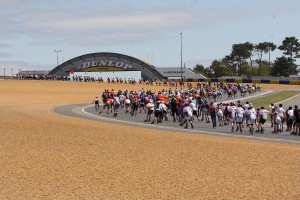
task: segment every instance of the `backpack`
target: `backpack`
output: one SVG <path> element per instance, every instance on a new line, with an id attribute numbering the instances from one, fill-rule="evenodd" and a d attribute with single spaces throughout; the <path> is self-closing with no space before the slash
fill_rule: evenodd
<path id="1" fill-rule="evenodd" d="M 106 100 L 108 97 L 107 93 L 103 93 L 102 96 L 103 100 Z"/>
<path id="2" fill-rule="evenodd" d="M 253 113 L 250 114 L 250 119 L 255 120 L 256 119 L 256 115 Z"/>
<path id="3" fill-rule="evenodd" d="M 228 116 L 229 112 L 228 111 L 227 105 L 224 110 L 224 115 L 227 116 Z"/>
<path id="4" fill-rule="evenodd" d="M 212 115 L 216 115 L 216 111 L 215 107 L 212 107 L 211 114 Z"/>

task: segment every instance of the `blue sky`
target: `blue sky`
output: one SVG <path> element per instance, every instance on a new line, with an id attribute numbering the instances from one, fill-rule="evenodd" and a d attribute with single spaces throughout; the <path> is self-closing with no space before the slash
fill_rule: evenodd
<path id="1" fill-rule="evenodd" d="M 7 68 L 6 74 L 10 74 L 9 69 L 13 68 L 16 74 L 18 70 L 37 69 L 53 69 L 56 65 L 56 54 L 53 50 L 63 50 L 59 55 L 59 63 L 84 54 L 99 52 L 111 52 L 129 55 L 149 62 L 157 67 L 180 67 L 180 31 L 183 35 L 183 61 L 186 67 L 192 68 L 198 63 L 208 67 L 214 59 L 220 59 L 231 52 L 232 44 L 243 43 L 248 41 L 255 44 L 267 41 L 280 45 L 285 37 L 294 36 L 300 40 L 300 0 L 253 0 L 249 1 L 235 0 L 165 0 L 161 1 L 131 0 L 112 0 L 108 1 L 96 0 L 12 0 L 0 0 L 0 74 L 4 74 L 2 69 Z M 282 55 L 282 51 L 276 50 L 271 56 L 272 60 Z"/>

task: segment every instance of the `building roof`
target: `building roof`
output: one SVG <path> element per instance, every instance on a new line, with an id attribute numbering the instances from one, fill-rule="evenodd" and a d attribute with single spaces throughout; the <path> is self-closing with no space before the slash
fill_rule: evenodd
<path id="1" fill-rule="evenodd" d="M 16 74 L 17 75 L 21 74 L 24 75 L 46 75 L 52 70 L 25 70 L 27 71 L 22 71 Z"/>
<path id="2" fill-rule="evenodd" d="M 181 67 L 158 67 L 155 69 L 165 77 L 181 77 Z M 185 79 L 200 79 L 207 78 L 201 74 L 197 74 L 192 71 L 191 69 L 183 67 L 182 70 L 182 77 Z"/>

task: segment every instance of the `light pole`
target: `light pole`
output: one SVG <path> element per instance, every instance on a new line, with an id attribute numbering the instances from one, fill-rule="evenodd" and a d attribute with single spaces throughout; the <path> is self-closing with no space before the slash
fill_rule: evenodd
<path id="1" fill-rule="evenodd" d="M 270 47 L 269 49 L 269 77 L 271 77 L 271 68 L 270 55 Z"/>
<path id="2" fill-rule="evenodd" d="M 183 82 L 182 69 L 182 32 L 180 33 L 181 41 L 181 90 L 183 86 Z"/>
<path id="3" fill-rule="evenodd" d="M 57 53 L 57 67 L 59 64 L 59 60 L 58 53 L 63 51 L 61 50 L 55 50 L 53 51 Z"/>

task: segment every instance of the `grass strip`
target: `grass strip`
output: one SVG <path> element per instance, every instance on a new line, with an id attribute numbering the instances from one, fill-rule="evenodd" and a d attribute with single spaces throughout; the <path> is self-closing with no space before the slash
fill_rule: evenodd
<path id="1" fill-rule="evenodd" d="M 271 103 L 275 103 L 280 102 L 296 95 L 300 93 L 299 91 L 281 91 L 279 92 L 275 92 L 277 93 L 273 94 L 263 97 L 251 100 L 250 101 L 255 108 L 263 106 L 267 109 L 268 109 L 268 107 Z M 290 105 L 293 106 L 295 105 Z"/>

